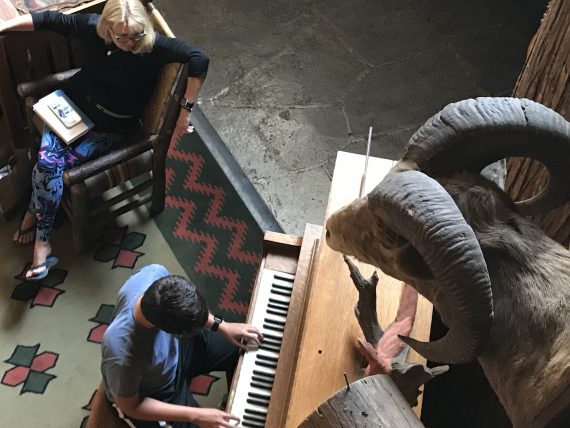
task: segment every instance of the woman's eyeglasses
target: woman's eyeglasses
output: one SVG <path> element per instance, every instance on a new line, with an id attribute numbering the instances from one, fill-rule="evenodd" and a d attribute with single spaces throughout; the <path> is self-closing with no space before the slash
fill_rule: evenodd
<path id="1" fill-rule="evenodd" d="M 130 36 L 124 35 L 115 35 L 113 31 L 113 35 L 116 41 L 123 42 L 130 41 L 134 41 L 136 42 L 141 40 L 146 36 L 146 32 L 145 31 L 138 33 Z"/>

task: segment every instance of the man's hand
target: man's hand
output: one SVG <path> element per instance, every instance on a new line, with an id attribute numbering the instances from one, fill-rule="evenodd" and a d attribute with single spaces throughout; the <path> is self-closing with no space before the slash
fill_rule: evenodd
<path id="1" fill-rule="evenodd" d="M 231 428 L 235 427 L 239 425 L 240 419 L 235 416 L 218 409 L 210 408 L 204 408 L 202 409 L 195 409 L 197 415 L 193 418 L 192 422 L 198 425 L 203 428 L 218 428 L 222 427 L 227 428 Z M 238 424 L 230 424 L 230 420 L 236 421 Z"/>
<path id="2" fill-rule="evenodd" d="M 257 328 L 248 324 L 223 322 L 220 326 L 218 331 L 229 341 L 240 348 L 245 350 L 256 349 L 261 343 L 263 336 Z"/>

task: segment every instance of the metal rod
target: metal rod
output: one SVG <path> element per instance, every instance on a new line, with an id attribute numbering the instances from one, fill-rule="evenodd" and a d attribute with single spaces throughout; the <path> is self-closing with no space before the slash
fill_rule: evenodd
<path id="1" fill-rule="evenodd" d="M 364 194 L 366 181 L 368 165 L 370 150 L 372 136 L 372 132 L 373 128 L 371 127 L 370 126 L 369 131 L 368 140 L 367 145 L 364 170 L 361 180 L 360 188 L 359 193 L 359 197 L 362 197 Z"/>
<path id="2" fill-rule="evenodd" d="M 351 391 L 350 390 L 350 384 L 349 384 L 346 372 L 344 372 L 344 376 L 345 382 L 347 386 L 347 390 Z"/>

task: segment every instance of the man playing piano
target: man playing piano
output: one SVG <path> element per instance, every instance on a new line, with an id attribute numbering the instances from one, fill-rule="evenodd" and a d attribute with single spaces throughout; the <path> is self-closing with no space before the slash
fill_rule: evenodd
<path id="1" fill-rule="evenodd" d="M 259 346 L 263 338 L 257 328 L 246 324 L 225 322 L 209 313 L 206 303 L 193 284 L 187 278 L 172 275 L 162 266 L 154 264 L 144 267 L 128 279 L 119 292 L 111 323 L 106 331 L 102 344 L 102 362 L 101 366 L 107 399 L 116 407 L 120 417 L 129 420 L 131 427 L 142 428 L 169 426 L 157 421 L 167 421 L 175 428 L 186 428 L 198 426 L 210 428 L 234 427 L 238 418 L 226 412 L 212 408 L 198 408 L 188 388 L 190 380 L 195 376 L 217 370 L 225 370 L 229 385 L 238 359 L 239 348 L 245 349 L 249 346 Z"/>

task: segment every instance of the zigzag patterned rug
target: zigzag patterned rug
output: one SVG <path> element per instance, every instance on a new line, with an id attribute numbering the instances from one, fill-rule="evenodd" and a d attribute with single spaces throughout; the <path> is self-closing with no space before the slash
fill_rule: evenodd
<path id="1" fill-rule="evenodd" d="M 246 315 L 252 288 L 262 252 L 262 232 L 199 136 L 196 132 L 184 136 L 175 144 L 171 144 L 167 160 L 167 194 L 165 211 L 155 218 L 155 222 L 189 278 L 195 283 L 209 304 L 211 311 L 233 321 L 243 321 Z"/>

